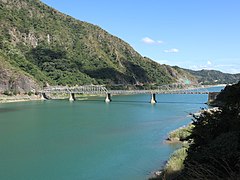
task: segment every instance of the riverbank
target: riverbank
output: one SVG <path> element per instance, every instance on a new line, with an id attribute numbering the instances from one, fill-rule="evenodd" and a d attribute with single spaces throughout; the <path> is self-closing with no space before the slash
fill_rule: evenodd
<path id="1" fill-rule="evenodd" d="M 173 152 L 166 163 L 163 168 L 153 173 L 153 174 L 149 179 L 149 180 L 168 179 L 174 179 L 181 171 L 184 167 L 184 161 L 187 155 L 187 151 L 191 142 L 190 138 L 189 137 L 191 134 L 192 130 L 194 127 L 195 126 L 191 123 L 189 124 L 181 127 L 175 130 L 171 131 L 168 135 L 167 140 L 166 138 L 165 143 L 169 144 L 173 144 L 180 143 L 182 144 L 181 148 L 178 149 Z"/>
<path id="2" fill-rule="evenodd" d="M 30 95 L 32 96 L 26 95 L 16 95 L 10 96 L 4 95 L 0 95 L 0 103 L 10 103 L 19 102 L 32 101 L 41 100 L 40 96 L 36 95 Z"/>
<path id="3" fill-rule="evenodd" d="M 189 138 L 194 127 L 194 125 L 190 124 L 189 125 L 181 127 L 169 133 L 168 137 L 165 142 L 168 143 L 181 143 L 182 145 L 182 147 L 173 152 L 168 160 L 165 165 L 163 169 L 158 171 L 154 173 L 154 177 L 150 178 L 151 179 L 153 180 L 158 179 L 173 179 L 178 176 L 178 175 L 184 167 L 184 161 L 187 156 L 187 151 L 189 147 L 190 143 L 192 143 L 191 139 Z"/>
<path id="4" fill-rule="evenodd" d="M 191 135 L 192 130 L 194 127 L 194 125 L 190 124 L 179 128 L 175 130 L 170 132 L 167 139 L 166 138 L 166 143 L 174 143 L 187 141 L 189 136 Z"/>
<path id="5" fill-rule="evenodd" d="M 38 95 L 23 95 L 25 94 L 18 95 L 14 95 L 10 96 L 1 94 L 0 97 L 0 103 L 11 103 L 18 102 L 35 101 L 42 100 L 40 96 Z M 77 100 L 85 100 L 89 98 L 90 97 L 94 97 L 97 95 L 80 95 L 76 96 Z M 59 95 L 57 96 L 51 96 L 50 99 L 57 99 L 61 100 L 63 99 L 67 99 L 69 98 L 68 95 Z"/>
<path id="6" fill-rule="evenodd" d="M 164 141 L 169 144 L 180 143 L 182 144 L 182 147 L 173 152 L 172 155 L 171 155 L 163 168 L 155 172 L 154 173 L 153 177 L 148 178 L 151 180 L 164 179 L 173 179 L 177 177 L 183 169 L 184 167 L 184 161 L 187 156 L 187 152 L 191 144 L 192 142 L 193 144 L 193 139 L 191 139 L 191 135 L 195 126 L 191 123 L 189 124 L 181 127 L 177 129 L 172 131 L 168 134 L 168 138 Z M 198 112 L 194 113 L 193 116 L 198 117 L 205 113 L 212 114 L 220 110 L 217 106 L 213 108 L 203 109 Z"/>

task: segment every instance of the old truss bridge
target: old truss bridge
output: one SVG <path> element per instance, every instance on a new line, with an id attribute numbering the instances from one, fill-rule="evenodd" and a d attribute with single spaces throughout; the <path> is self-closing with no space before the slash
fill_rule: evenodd
<path id="1" fill-rule="evenodd" d="M 138 94 L 151 94 L 151 98 L 150 102 L 154 104 L 154 103 L 158 102 L 156 100 L 156 94 L 209 94 L 209 98 L 208 102 L 216 98 L 217 93 L 212 93 L 207 91 L 206 86 L 193 85 L 189 85 L 176 83 L 177 84 L 173 84 L 158 86 L 157 89 L 147 90 L 108 90 L 105 86 L 99 85 L 94 85 L 76 86 L 72 87 L 66 86 L 51 86 L 47 87 L 40 91 L 41 97 L 43 99 L 48 99 L 51 94 L 69 94 L 69 100 L 72 101 L 76 100 L 75 95 L 76 94 L 97 95 L 106 95 L 105 102 L 110 102 L 111 100 L 111 95 L 117 95 Z"/>

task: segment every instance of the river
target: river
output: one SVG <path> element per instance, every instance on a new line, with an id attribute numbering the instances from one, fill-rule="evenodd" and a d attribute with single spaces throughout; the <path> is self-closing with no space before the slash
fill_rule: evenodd
<path id="1" fill-rule="evenodd" d="M 165 143 L 164 140 L 167 136 L 168 132 L 191 122 L 191 118 L 187 115 L 206 107 L 207 95 L 181 95 L 168 94 L 164 95 L 157 95 L 158 104 L 152 105 L 149 103 L 150 95 L 112 96 L 113 101 L 108 104 L 104 102 L 104 97 L 91 97 L 86 100 L 80 100 L 73 102 L 64 100 L 37 101 L 0 104 L 0 179 L 7 180 L 68 180 L 91 179 L 102 180 L 121 179 L 128 180 L 147 179 L 153 170 L 157 170 L 162 167 L 170 155 L 179 145 L 170 145 Z M 223 87 L 217 87 L 209 89 L 213 91 L 218 91 Z"/>

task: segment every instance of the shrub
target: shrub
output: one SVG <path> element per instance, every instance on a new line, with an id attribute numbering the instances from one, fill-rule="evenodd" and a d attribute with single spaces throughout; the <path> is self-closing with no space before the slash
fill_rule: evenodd
<path id="1" fill-rule="evenodd" d="M 169 137 L 170 141 L 172 139 L 183 141 L 188 140 L 191 134 L 192 130 L 194 127 L 194 125 L 192 124 L 189 125 L 185 127 L 182 127 L 178 129 L 173 131 L 169 134 Z"/>
<path id="2" fill-rule="evenodd" d="M 12 92 L 8 90 L 5 90 L 3 93 L 3 94 L 8 96 L 12 96 Z"/>

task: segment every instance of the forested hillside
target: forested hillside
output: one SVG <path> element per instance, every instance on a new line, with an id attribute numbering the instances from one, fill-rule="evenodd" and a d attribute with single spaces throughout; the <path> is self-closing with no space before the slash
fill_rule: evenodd
<path id="1" fill-rule="evenodd" d="M 175 82 L 195 82 L 195 78 L 187 72 L 179 68 L 175 68 L 165 65 L 161 65 L 147 58 L 143 57 L 125 42 L 109 33 L 97 26 L 77 20 L 56 10 L 49 7 L 38 0 L 0 0 L 0 53 L 8 58 L 4 59 L 12 66 L 25 72 L 38 83 L 43 84 L 47 83 L 52 85 L 57 84 L 61 85 L 106 84 L 110 85 L 119 84 L 141 85 L 164 84 Z"/>

